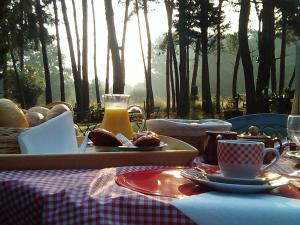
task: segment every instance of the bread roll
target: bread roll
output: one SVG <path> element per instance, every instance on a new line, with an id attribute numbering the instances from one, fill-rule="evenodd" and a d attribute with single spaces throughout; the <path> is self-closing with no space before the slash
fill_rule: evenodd
<path id="1" fill-rule="evenodd" d="M 89 133 L 88 138 L 93 142 L 95 146 L 121 146 L 122 144 L 122 142 L 117 139 L 113 133 L 104 129 L 98 128 Z"/>

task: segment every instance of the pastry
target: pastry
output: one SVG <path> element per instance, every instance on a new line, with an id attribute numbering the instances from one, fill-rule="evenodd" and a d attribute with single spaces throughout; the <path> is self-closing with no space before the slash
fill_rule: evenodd
<path id="1" fill-rule="evenodd" d="M 160 139 L 157 134 L 149 131 L 150 132 L 146 132 L 136 133 L 133 137 L 133 143 L 135 146 L 142 147 L 159 146 L 160 144 Z"/>
<path id="2" fill-rule="evenodd" d="M 89 133 L 88 138 L 92 141 L 95 146 L 121 146 L 122 144 L 122 142 L 116 138 L 114 134 L 111 132 L 104 129 L 98 128 L 96 129 L 95 129 Z"/>

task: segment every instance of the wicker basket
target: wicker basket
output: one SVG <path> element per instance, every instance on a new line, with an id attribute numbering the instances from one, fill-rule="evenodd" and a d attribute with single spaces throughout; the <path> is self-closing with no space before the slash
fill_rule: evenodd
<path id="1" fill-rule="evenodd" d="M 0 154 L 16 154 L 20 153 L 20 149 L 18 143 L 18 137 L 20 133 L 26 130 L 25 128 L 20 128 L 4 127 L 0 127 Z"/>

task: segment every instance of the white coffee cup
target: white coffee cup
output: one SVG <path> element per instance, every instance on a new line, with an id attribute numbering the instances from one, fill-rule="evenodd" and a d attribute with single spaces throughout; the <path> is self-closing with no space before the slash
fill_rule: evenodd
<path id="1" fill-rule="evenodd" d="M 262 172 L 274 165 L 278 161 L 280 157 L 279 153 L 276 149 L 272 148 L 266 148 L 263 142 L 252 141 L 238 140 L 219 140 L 217 148 L 218 162 L 219 167 L 222 173 L 225 177 L 246 178 L 254 178 Z M 264 157 L 267 152 L 272 152 L 276 154 L 276 156 L 269 164 L 264 166 L 263 163 Z"/>

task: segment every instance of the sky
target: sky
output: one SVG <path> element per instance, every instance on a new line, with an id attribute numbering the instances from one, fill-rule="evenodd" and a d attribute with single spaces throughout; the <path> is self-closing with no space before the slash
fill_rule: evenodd
<path id="1" fill-rule="evenodd" d="M 128 84 L 133 85 L 144 82 L 144 76 L 142 59 L 138 31 L 137 18 L 134 14 L 130 19 L 127 26 L 125 53 L 125 66 L 126 72 L 125 83 Z M 105 15 L 104 1 L 94 1 L 95 6 L 97 45 L 97 73 L 100 81 L 104 81 L 106 72 L 107 33 L 107 27 Z M 152 43 L 153 45 L 157 38 L 167 31 L 166 11 L 163 3 L 155 4 L 151 3 L 149 10 L 149 19 Z M 89 79 L 91 82 L 94 78 L 93 49 L 93 26 L 91 5 L 89 5 L 88 20 L 88 34 L 89 38 L 88 43 L 88 63 Z M 117 0 L 113 0 L 113 6 L 117 36 L 119 45 L 121 45 L 124 13 L 124 5 L 117 4 Z M 59 18 L 61 18 L 59 27 L 61 38 L 62 53 L 66 56 L 66 66 L 71 68 L 69 53 L 69 48 L 64 23 L 63 25 L 61 10 L 59 10 Z M 237 32 L 238 28 L 238 13 L 234 12 L 230 7 L 226 7 L 225 11 L 226 17 L 231 23 L 231 32 Z M 72 31 L 73 43 L 75 50 L 76 48 L 75 30 L 74 26 L 72 5 L 71 0 L 66 0 L 66 4 L 68 8 L 68 15 L 70 24 Z M 147 41 L 144 20 L 144 16 L 142 11 L 140 11 L 140 17 L 143 39 L 143 47 L 146 56 L 147 54 Z M 76 5 L 79 34 L 82 35 L 82 18 L 81 1 L 74 1 L 80 4 Z M 252 28 L 256 28 L 255 26 L 257 23 L 255 12 L 253 9 L 251 13 Z M 112 66 L 110 66 L 110 77 L 112 77 Z M 52 27 L 51 32 L 55 32 L 54 26 Z M 132 2 L 131 4 L 130 10 L 132 10 Z"/>

